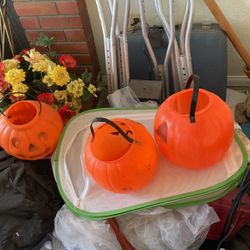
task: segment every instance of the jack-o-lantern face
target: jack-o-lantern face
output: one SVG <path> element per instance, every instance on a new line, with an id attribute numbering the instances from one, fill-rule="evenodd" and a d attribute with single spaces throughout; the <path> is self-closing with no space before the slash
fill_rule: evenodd
<path id="1" fill-rule="evenodd" d="M 198 78 L 193 75 L 189 80 L 189 84 L 194 78 L 194 89 L 186 89 L 170 96 L 160 107 L 156 114 L 154 127 L 155 135 L 155 139 L 158 145 L 160 151 L 168 160 L 177 165 L 184 167 L 195 169 L 200 169 L 211 166 L 220 161 L 224 157 L 232 142 L 234 130 L 233 121 L 233 117 L 230 109 L 219 97 L 212 93 L 203 89 L 199 89 Z"/>
<path id="2" fill-rule="evenodd" d="M 9 107 L 1 117 L 0 120 L 0 143 L 2 148 L 11 155 L 15 156 L 17 158 L 27 160 L 34 160 L 41 159 L 52 153 L 55 149 L 60 135 L 63 128 L 63 123 L 59 114 L 55 111 L 47 104 L 34 101 L 19 101 Z"/>
<path id="3" fill-rule="evenodd" d="M 94 129 L 91 127 L 92 133 L 89 137 L 85 147 L 84 156 L 86 168 L 95 181 L 101 186 L 113 192 L 124 193 L 136 191 L 148 184 L 155 174 L 157 167 L 157 154 L 154 142 L 151 136 L 144 126 L 138 123 L 128 119 L 114 119 L 111 121 L 104 118 L 98 118 L 94 120 L 97 121 L 106 122 Z"/>

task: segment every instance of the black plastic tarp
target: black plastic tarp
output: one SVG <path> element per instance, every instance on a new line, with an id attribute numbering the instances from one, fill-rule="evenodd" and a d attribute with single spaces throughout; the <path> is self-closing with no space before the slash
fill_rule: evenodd
<path id="1" fill-rule="evenodd" d="M 48 233 L 53 231 L 54 223 L 54 218 L 63 203 L 59 195 L 53 176 L 51 164 L 49 159 L 34 161 L 22 161 L 10 156 L 0 149 L 0 249 L 6 250 L 19 249 L 33 249 Z"/>

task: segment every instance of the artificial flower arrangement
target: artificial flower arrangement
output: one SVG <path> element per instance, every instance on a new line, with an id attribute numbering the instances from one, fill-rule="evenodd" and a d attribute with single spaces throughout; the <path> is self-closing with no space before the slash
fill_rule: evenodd
<path id="1" fill-rule="evenodd" d="M 50 59 L 49 54 L 42 54 L 34 48 L 24 50 L 13 58 L 1 61 L 0 64 L 0 88 L 1 108 L 3 110 L 13 103 L 23 99 L 36 99 L 39 101 L 44 102 L 52 106 L 61 116 L 65 124 L 71 117 L 85 109 L 85 104 L 92 98 L 96 98 L 101 88 L 97 85 L 96 81 L 94 85 L 91 81 L 91 74 L 86 70 L 80 77 L 76 77 L 70 70 L 78 65 L 75 58 L 70 55 L 62 55 L 58 57 L 53 54 L 54 60 Z"/>

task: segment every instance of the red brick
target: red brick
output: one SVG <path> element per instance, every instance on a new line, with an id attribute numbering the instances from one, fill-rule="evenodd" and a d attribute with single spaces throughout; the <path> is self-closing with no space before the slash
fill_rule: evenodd
<path id="1" fill-rule="evenodd" d="M 99 69 L 99 65 L 98 62 L 92 65 L 78 66 L 75 68 L 70 70 L 73 72 L 78 76 L 80 76 L 86 69 L 90 72 L 92 73 L 92 79 L 94 83 L 95 81 L 95 80 L 100 71 Z"/>
<path id="2" fill-rule="evenodd" d="M 35 17 L 20 17 L 20 21 L 24 29 L 35 29 L 40 28 L 39 22 L 37 18 Z"/>
<path id="3" fill-rule="evenodd" d="M 80 65 L 87 65 L 92 64 L 93 60 L 93 57 L 91 55 L 87 54 L 88 55 L 73 55 L 73 57 L 77 60 L 77 64 Z"/>
<path id="4" fill-rule="evenodd" d="M 42 33 L 43 33 L 47 36 L 49 37 L 53 37 L 55 41 L 65 41 L 65 35 L 63 31 L 59 31 L 53 30 L 54 31 L 41 30 L 37 31 L 39 30 L 26 30 L 26 35 L 28 39 L 28 41 L 33 41 L 37 39 L 40 35 Z"/>
<path id="5" fill-rule="evenodd" d="M 47 31 L 43 32 L 49 37 L 53 37 L 55 41 L 64 41 L 66 40 L 65 35 L 63 31 Z"/>
<path id="6" fill-rule="evenodd" d="M 56 3 L 58 12 L 60 13 L 58 14 L 78 14 L 79 12 L 78 5 L 76 1 L 72 1 L 68 2 L 58 2 Z"/>
<path id="7" fill-rule="evenodd" d="M 82 41 L 86 41 L 86 38 L 84 30 L 80 29 L 78 30 L 65 30 L 66 39 L 69 41 L 75 41 L 77 42 Z"/>
<path id="8" fill-rule="evenodd" d="M 33 31 L 27 30 L 25 31 L 26 35 L 26 36 L 29 42 L 34 41 L 39 37 L 40 32 L 38 31 Z"/>
<path id="9" fill-rule="evenodd" d="M 90 54 L 91 53 L 94 51 L 95 51 L 95 45 L 94 40 L 92 36 L 90 36 L 89 40 L 87 42 Z"/>
<path id="10" fill-rule="evenodd" d="M 52 45 L 52 50 L 56 51 L 58 53 L 82 53 L 86 54 L 90 52 L 89 51 L 87 43 L 57 43 Z"/>
<path id="11" fill-rule="evenodd" d="M 95 65 L 86 66 L 85 69 L 86 67 L 88 71 L 92 73 L 93 79 L 93 83 L 99 73 L 100 72 L 99 67 L 98 61 L 97 63 L 93 64 Z"/>
<path id="12" fill-rule="evenodd" d="M 14 3 L 14 6 L 18 16 L 29 16 L 46 15 L 50 15 L 57 14 L 57 11 L 55 3 L 51 2 L 43 3 L 45 2 L 37 2 L 25 3 L 17 2 L 19 3 Z"/>
<path id="13" fill-rule="evenodd" d="M 84 29 L 86 34 L 92 34 L 91 23 L 90 25 L 89 15 L 85 1 L 78 1 L 78 5 L 79 11 L 83 26 Z"/>
<path id="14" fill-rule="evenodd" d="M 75 68 L 70 70 L 72 71 L 72 72 L 76 74 L 76 76 L 81 76 L 82 72 L 83 74 L 84 72 L 87 68 L 87 66 L 78 66 Z"/>
<path id="15" fill-rule="evenodd" d="M 81 20 L 80 17 L 62 17 L 56 16 L 58 17 L 40 17 L 40 23 L 42 28 L 54 28 L 58 29 L 63 28 L 81 28 L 82 26 Z"/>

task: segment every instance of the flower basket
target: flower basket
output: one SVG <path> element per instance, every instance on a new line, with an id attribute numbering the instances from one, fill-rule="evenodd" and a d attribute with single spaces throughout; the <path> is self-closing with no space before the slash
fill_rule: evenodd
<path id="1" fill-rule="evenodd" d="M 98 96 L 98 92 L 101 91 L 100 82 L 100 75 L 93 84 L 91 74 L 87 71 L 83 72 L 81 76 L 77 77 L 72 71 L 77 65 L 75 58 L 70 55 L 62 55 L 58 57 L 53 53 L 42 54 L 34 48 L 28 50 L 24 50 L 13 58 L 1 61 L 0 64 L 0 98 L 7 95 L 7 98 L 1 99 L 0 106 L 1 110 L 3 111 L 15 102 L 26 99 L 33 100 L 37 100 L 48 104 L 59 113 L 63 120 L 64 124 L 73 116 L 81 111 L 93 108 Z"/>

